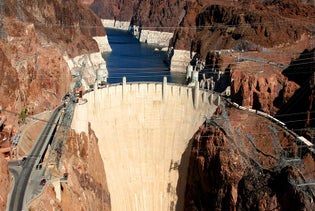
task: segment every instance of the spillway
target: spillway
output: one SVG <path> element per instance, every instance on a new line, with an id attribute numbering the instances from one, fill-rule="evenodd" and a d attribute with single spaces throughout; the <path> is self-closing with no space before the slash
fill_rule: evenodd
<path id="1" fill-rule="evenodd" d="M 85 104 L 76 106 L 72 127 L 77 132 L 88 132 L 88 121 L 98 138 L 98 142 L 106 173 L 108 187 L 110 192 L 112 211 L 132 210 L 146 210 L 183 210 L 183 204 L 190 151 L 190 139 L 204 121 L 206 115 L 212 115 L 219 103 L 221 97 L 210 92 L 174 84 L 168 84 L 164 79 L 164 83 L 125 83 L 112 85 L 102 89 L 98 89 L 83 96 L 89 101 Z"/>

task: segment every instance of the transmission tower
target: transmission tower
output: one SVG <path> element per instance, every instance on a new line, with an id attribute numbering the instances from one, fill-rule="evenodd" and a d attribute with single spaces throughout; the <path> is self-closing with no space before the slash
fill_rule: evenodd
<path id="1" fill-rule="evenodd" d="M 4 16 L 4 1 L 2 0 L 0 2 L 0 14 L 1 22 Z"/>
<path id="2" fill-rule="evenodd" d="M 5 11 L 4 4 L 5 4 L 3 0 L 1 0 L 0 3 L 0 39 L 6 39 L 7 35 L 6 37 L 6 33 L 4 29 L 4 21 L 5 13 L 4 15 Z"/>
<path id="3" fill-rule="evenodd" d="M 22 0 L 17 0 L 17 18 L 22 21 L 23 21 L 22 10 L 22 3 L 23 5 Z"/>

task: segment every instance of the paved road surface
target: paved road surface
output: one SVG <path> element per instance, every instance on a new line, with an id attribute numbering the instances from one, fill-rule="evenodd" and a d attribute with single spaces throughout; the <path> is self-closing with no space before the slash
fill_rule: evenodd
<path id="1" fill-rule="evenodd" d="M 27 194 L 26 189 L 28 185 L 30 176 L 38 158 L 41 157 L 42 149 L 47 147 L 48 143 L 47 135 L 48 135 L 50 131 L 56 127 L 55 121 L 58 116 L 59 118 L 59 113 L 62 108 L 62 106 L 58 106 L 60 107 L 56 108 L 44 129 L 43 130 L 40 135 L 32 149 L 32 150 L 27 158 L 24 162 L 19 176 L 17 176 L 17 174 L 16 170 L 12 170 L 13 174 L 15 177 L 15 184 L 12 191 L 10 203 L 8 209 L 10 211 L 20 211 L 23 209 L 25 194 Z"/>

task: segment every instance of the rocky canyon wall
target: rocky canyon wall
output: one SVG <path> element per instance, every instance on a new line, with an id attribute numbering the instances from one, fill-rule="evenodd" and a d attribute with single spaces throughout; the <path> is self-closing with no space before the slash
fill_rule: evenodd
<path id="1" fill-rule="evenodd" d="M 186 14 L 185 8 L 186 2 L 176 0 L 164 1 L 114 1 L 103 1 L 97 0 L 90 6 L 103 20 L 104 27 L 114 27 L 119 29 L 128 30 L 141 42 L 151 44 L 162 46 L 162 50 L 167 51 L 170 44 L 171 39 L 175 30 Z M 179 52 L 176 48 L 168 59 L 171 66 L 171 71 L 182 72 L 187 71 L 185 69 L 191 58 L 186 56 L 192 54 L 184 49 L 180 49 Z"/>
<path id="2" fill-rule="evenodd" d="M 259 1 L 226 2 L 221 3 L 214 1 L 194 1 L 187 3 L 187 15 L 185 15 L 179 27 L 175 32 L 173 43 L 175 48 L 191 50 L 192 49 L 201 54 L 201 58 L 205 58 L 208 52 L 212 50 L 231 49 L 237 50 L 247 43 L 248 47 L 272 47 L 292 44 L 301 38 L 304 33 L 310 33 L 312 21 L 311 18 L 314 13 L 314 6 L 310 4 L 304 4 L 297 1 L 290 1 L 285 0 L 277 2 L 279 4 Z M 292 18 L 290 22 L 288 17 Z"/>
<path id="3" fill-rule="evenodd" d="M 35 1 L 25 0 L 17 1 L 5 0 L 0 4 L 1 21 L 0 28 L 1 40 L 0 51 L 2 55 L 0 60 L 2 70 L 0 74 L 2 84 L 0 91 L 4 96 L 0 102 L 3 108 L 19 114 L 22 110 L 27 109 L 29 114 L 37 113 L 47 109 L 51 109 L 60 103 L 60 100 L 65 93 L 69 91 L 71 78 L 71 66 L 68 61 L 78 56 L 90 57 L 99 59 L 88 59 L 87 65 L 91 65 L 87 69 L 93 70 L 101 64 L 105 64 L 105 61 L 101 59 L 101 51 L 109 50 L 106 34 L 100 20 L 88 7 L 87 2 L 83 4 L 76 0 L 64 1 Z M 14 125 L 17 121 L 18 115 L 12 115 L 7 119 Z M 76 66 L 82 69 L 82 64 Z M 95 56 L 96 52 L 100 55 Z"/>
<path id="4" fill-rule="evenodd" d="M 179 19 L 181 15 L 183 16 L 185 2 L 177 0 L 158 1 L 138 0 L 94 0 L 93 4 L 90 6 L 97 15 L 103 19 L 109 19 L 119 21 L 124 21 L 131 22 L 131 24 L 143 27 L 147 27 L 153 30 L 158 31 L 173 31 L 173 27 L 178 25 Z"/>
<path id="5" fill-rule="evenodd" d="M 192 145 L 185 197 L 185 210 L 297 210 L 301 209 L 308 210 L 314 210 L 314 189 L 312 185 L 308 186 L 302 185 L 314 181 L 315 164 L 315 155 L 299 142 L 295 142 L 295 138 L 278 126 L 257 115 L 227 107 L 218 109 L 218 114 L 212 117 L 217 124 L 203 124 L 194 135 Z"/>
<path id="6" fill-rule="evenodd" d="M 121 28 L 133 26 L 133 32 L 141 41 L 149 43 L 157 42 L 172 49 L 171 69 L 184 72 L 188 63 L 195 64 L 197 56 L 205 62 L 204 73 L 209 74 L 221 72 L 231 77 L 231 99 L 244 106 L 261 110 L 274 115 L 286 116 L 290 113 L 303 113 L 295 119 L 305 120 L 309 111 L 309 120 L 301 123 L 292 122 L 292 126 L 297 125 L 301 128 L 314 125 L 314 84 L 309 83 L 314 70 L 314 36 L 312 32 L 315 10 L 310 1 L 287 0 L 265 1 L 209 1 L 205 0 L 189 1 L 169 0 L 165 1 L 115 0 L 70 0 L 66 1 L 54 0 L 33 1 L 29 0 L 5 0 L 0 2 L 0 91 L 2 95 L 0 103 L 4 109 L 14 113 L 8 113 L 10 123 L 16 123 L 20 112 L 26 108 L 30 114 L 53 108 L 60 103 L 62 96 L 69 91 L 72 70 L 77 71 L 84 70 L 83 76 L 86 87 L 94 80 L 96 67 L 105 64 L 100 53 L 110 50 L 100 17 L 105 20 L 109 19 Z M 292 137 L 280 130 L 274 131 L 275 126 L 260 120 L 250 122 L 249 116 L 228 109 L 233 135 L 243 142 L 231 143 L 227 134 L 228 129 L 222 130 L 212 126 L 202 126 L 193 139 L 193 144 L 185 203 L 185 208 L 210 209 L 295 209 L 302 208 L 314 210 L 314 193 L 307 189 L 297 189 L 291 182 L 298 184 L 304 181 L 300 174 L 314 176 L 314 156 L 302 150 L 299 163 L 295 166 L 286 165 L 277 148 L 287 148 L 289 155 L 297 155 L 298 148 Z M 85 133 L 77 134 L 72 130 L 68 141 L 62 169 L 70 175 L 68 182 L 61 185 L 62 200 L 58 200 L 51 185 L 47 187 L 47 191 L 31 207 L 35 209 L 76 209 L 95 210 L 99 209 L 106 210 L 110 209 L 110 198 L 108 193 L 102 161 L 97 146 L 98 141 L 91 128 Z M 3 187 L 8 188 L 7 172 L 6 167 L 1 166 Z M 163 182 L 163 190 L 175 194 L 174 187 Z M 162 41 L 152 37 L 150 31 L 158 31 L 153 37 L 160 36 L 160 30 L 166 35 Z M 165 172 L 178 168 L 170 158 L 171 166 Z M 115 129 L 115 136 L 119 137 L 122 131 Z M 127 184 L 137 178 L 125 178 Z M 98 13 L 98 18 L 89 8 Z M 6 193 L 0 197 L 5 201 Z M 255 143 L 251 143 L 251 138 L 256 139 Z M 115 198 L 119 202 L 119 192 Z M 146 143 L 151 136 L 142 141 Z M 74 199 L 80 203 L 73 204 Z M 279 161 L 282 165 L 275 165 Z"/>
<path id="7" fill-rule="evenodd" d="M 104 65 L 106 61 L 102 60 L 101 52 L 109 50 L 105 31 L 100 19 L 88 8 L 89 2 L 73 0 L 66 1 L 52 0 L 39 1 L 23 0 L 16 1 L 10 0 L 0 1 L 0 76 L 1 84 L 0 88 L 2 112 L 7 118 L 6 124 L 12 125 L 19 131 L 20 114 L 25 110 L 27 115 L 36 114 L 46 110 L 51 110 L 62 103 L 61 98 L 70 90 L 71 76 L 71 71 L 76 68 L 82 70 L 82 58 L 86 60 L 86 69 L 83 73 L 87 82 L 89 78 L 95 77 L 96 68 L 100 65 Z M 76 175 L 83 188 L 95 194 L 88 193 L 86 198 L 82 199 L 77 205 L 78 209 L 85 206 L 89 207 L 93 200 L 88 197 L 104 197 L 105 202 L 101 201 L 95 205 L 104 208 L 109 207 L 109 199 L 106 193 L 106 184 L 98 178 L 93 181 L 95 175 L 85 172 L 76 172 L 72 175 Z M 0 206 L 5 206 L 9 189 L 9 181 L 6 174 L 2 174 L 1 187 L 5 188 L 1 193 L 1 197 L 5 202 Z M 1 173 L 7 173 L 6 165 L 1 165 Z M 68 199 L 68 209 L 73 205 L 71 199 Z M 48 206 L 51 201 L 47 198 Z M 41 204 L 39 209 L 44 209 Z M 57 203 L 57 207 L 63 206 Z"/>
<path id="8" fill-rule="evenodd" d="M 309 84 L 315 69 L 309 67 L 314 65 L 313 53 L 314 49 L 314 39 L 312 31 L 312 18 L 315 13 L 315 6 L 310 2 L 281 0 L 283 1 L 244 1 L 240 2 L 196 1 L 187 3 L 187 13 L 184 17 L 178 29 L 176 29 L 171 44 L 176 49 L 186 49 L 196 53 L 205 63 L 205 67 L 202 73 L 214 78 L 219 71 L 229 76 L 232 84 L 225 84 L 225 86 L 231 85 L 231 98 L 239 104 L 261 110 L 280 117 L 287 112 L 296 113 L 304 113 L 304 116 L 295 116 L 294 120 L 308 119 L 306 112 L 312 113 L 314 109 L 312 103 L 314 98 L 312 88 Z M 289 118 L 283 118 L 283 122 L 288 120 L 290 127 L 303 128 L 310 124 L 306 121 L 290 123 Z M 226 81 L 217 81 L 215 90 L 221 92 L 220 88 Z M 304 81 L 304 84 L 297 83 L 298 78 Z"/>
<path id="9" fill-rule="evenodd" d="M 30 203 L 30 210 L 82 210 L 102 210 L 107 211 L 111 210 L 110 199 L 110 195 L 108 190 L 106 176 L 103 163 L 98 146 L 99 141 L 94 132 L 90 127 L 88 133 L 83 133 L 79 134 L 74 131 L 69 132 L 66 143 L 64 147 L 59 168 L 60 172 L 67 173 L 68 176 L 66 182 L 61 183 L 57 181 L 57 185 L 59 185 L 61 190 L 60 195 L 58 199 L 57 192 L 58 192 L 55 188 L 52 183 L 47 184 L 42 194 Z M 63 175 L 58 175 L 59 177 L 63 177 Z"/>
<path id="10" fill-rule="evenodd" d="M 131 26 L 136 26 L 135 34 L 139 35 L 139 28 L 143 31 L 147 30 L 152 31 L 166 31 L 174 34 L 168 45 L 178 52 L 172 54 L 171 60 L 174 60 L 174 66 L 170 60 L 171 70 L 185 72 L 187 64 L 194 61 L 195 54 L 205 62 L 209 53 L 216 50 L 231 49 L 238 51 L 256 50 L 260 48 L 266 48 L 281 47 L 291 45 L 300 40 L 305 33 L 308 37 L 311 31 L 312 19 L 314 12 L 314 5 L 307 1 L 300 1 L 296 0 L 292 1 L 285 0 L 277 1 L 262 1 L 258 0 L 252 1 L 208 1 L 204 0 L 194 1 L 181 1 L 171 0 L 160 2 L 130 0 L 130 1 L 111 0 L 103 1 L 97 0 L 90 6 L 101 18 L 122 21 L 130 22 Z M 182 55 L 180 50 L 188 51 Z M 149 40 L 145 35 L 143 41 Z M 190 57 L 184 56 L 190 53 Z M 178 64 L 179 60 L 181 64 L 179 68 Z"/>
<path id="11" fill-rule="evenodd" d="M 0 192 L 0 209 L 5 211 L 8 198 L 8 190 L 10 187 L 10 180 L 8 168 L 7 159 L 6 161 L 2 155 L 0 155 Z"/>

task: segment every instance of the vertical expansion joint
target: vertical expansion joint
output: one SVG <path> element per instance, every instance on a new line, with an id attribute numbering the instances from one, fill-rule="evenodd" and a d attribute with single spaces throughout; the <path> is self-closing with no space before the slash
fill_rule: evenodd
<path id="1" fill-rule="evenodd" d="M 126 78 L 125 75 L 122 79 L 122 99 L 123 97 L 123 100 L 126 95 Z"/>
<path id="2" fill-rule="evenodd" d="M 98 85 L 97 81 L 95 81 L 94 86 L 93 97 L 94 95 L 94 105 L 95 109 L 97 104 L 96 103 L 97 95 L 96 97 L 97 94 L 96 93 L 98 89 Z"/>
<path id="3" fill-rule="evenodd" d="M 221 103 L 221 97 L 222 96 L 218 95 L 217 101 L 217 105 L 218 107 Z"/>
<path id="4" fill-rule="evenodd" d="M 210 101 L 209 99 L 210 103 L 209 101 L 210 105 L 212 105 L 213 101 L 214 94 L 212 92 L 210 95 Z"/>
<path id="5" fill-rule="evenodd" d="M 203 98 L 202 99 L 204 100 L 202 100 L 204 104 L 206 102 L 207 94 L 207 92 L 203 91 Z"/>
<path id="6" fill-rule="evenodd" d="M 162 99 L 165 100 L 166 98 L 166 93 L 167 81 L 167 77 L 165 76 L 163 77 L 162 92 Z"/>
<path id="7" fill-rule="evenodd" d="M 199 81 L 197 81 L 195 82 L 194 93 L 193 99 L 194 103 L 193 101 L 194 105 L 195 110 L 198 106 L 199 102 Z"/>

